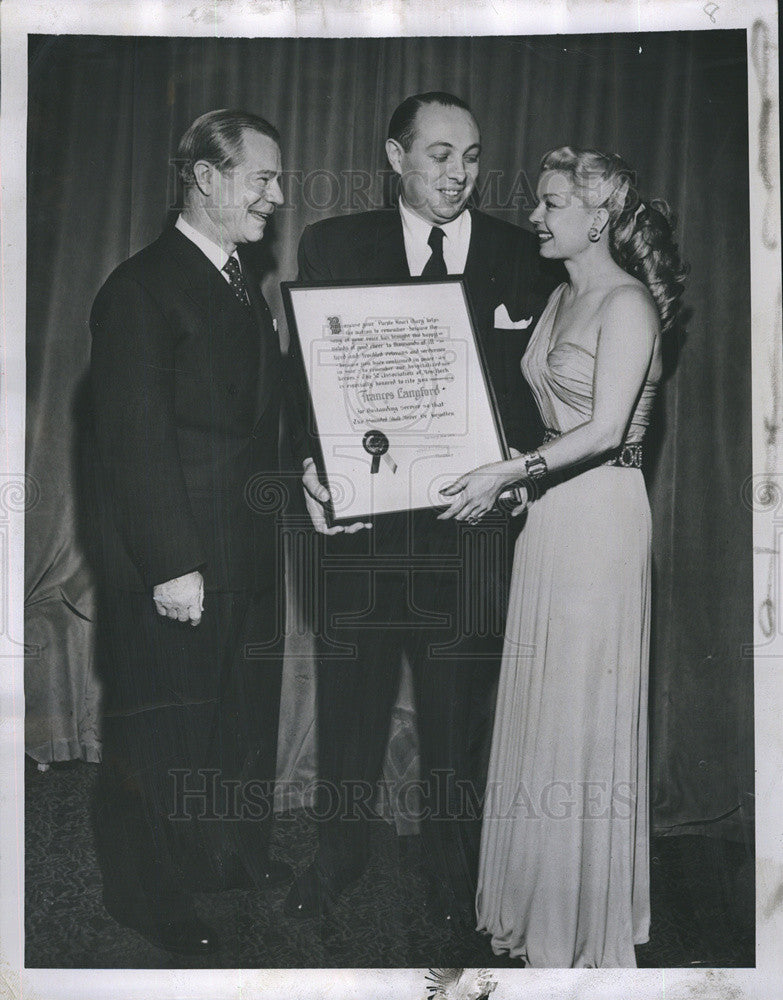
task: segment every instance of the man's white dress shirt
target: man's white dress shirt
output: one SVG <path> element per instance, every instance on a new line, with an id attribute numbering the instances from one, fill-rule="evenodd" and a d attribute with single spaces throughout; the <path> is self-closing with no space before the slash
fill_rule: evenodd
<path id="1" fill-rule="evenodd" d="M 432 253 L 428 242 L 433 225 L 415 214 L 400 197 L 399 208 L 402 221 L 405 250 L 411 276 L 420 276 Z M 443 255 L 448 275 L 460 275 L 464 273 L 469 248 L 471 232 L 471 214 L 466 208 L 455 219 L 437 226 L 444 231 Z"/>

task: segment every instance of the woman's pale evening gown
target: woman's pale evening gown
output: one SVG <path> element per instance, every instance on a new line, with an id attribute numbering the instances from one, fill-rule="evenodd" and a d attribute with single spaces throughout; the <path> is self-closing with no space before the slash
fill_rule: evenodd
<path id="1" fill-rule="evenodd" d="M 495 953 L 507 952 L 534 967 L 635 967 L 634 945 L 649 940 L 648 732 L 647 715 L 651 568 L 649 503 L 640 469 L 601 465 L 563 479 L 531 503 L 516 548 L 483 823 L 477 899 L 478 928 L 489 933 Z M 547 427 L 564 433 L 591 418 L 594 356 L 570 342 L 550 347 L 557 307 L 566 285 L 554 292 L 521 362 Z M 625 438 L 628 443 L 642 441 L 657 386 L 645 383 Z"/>

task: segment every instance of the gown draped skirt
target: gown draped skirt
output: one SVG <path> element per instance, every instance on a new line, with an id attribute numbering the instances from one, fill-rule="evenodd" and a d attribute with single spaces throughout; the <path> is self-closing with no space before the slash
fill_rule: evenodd
<path id="1" fill-rule="evenodd" d="M 477 899 L 478 929 L 490 934 L 493 951 L 524 959 L 531 967 L 635 967 L 634 945 L 649 940 L 648 728 L 647 717 L 651 571 L 649 506 L 642 474 L 638 469 L 601 465 L 556 483 L 530 505 L 516 547 L 483 821 Z M 584 349 L 568 344 L 549 350 L 558 290 L 538 324 L 522 365 L 548 427 L 564 432 L 590 418 L 593 359 Z M 656 387 L 646 384 L 633 417 L 628 440 L 641 440 Z"/>

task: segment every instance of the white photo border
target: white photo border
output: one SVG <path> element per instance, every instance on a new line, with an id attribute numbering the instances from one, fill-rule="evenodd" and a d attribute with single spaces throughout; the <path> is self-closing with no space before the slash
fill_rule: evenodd
<path id="1" fill-rule="evenodd" d="M 66 34 L 230 37 L 492 35 L 540 35 L 728 29 L 747 29 L 751 268 L 753 432 L 754 656 L 755 695 L 757 964 L 755 969 L 525 970 L 493 969 L 497 1000 L 513 997 L 560 997 L 686 1000 L 693 997 L 770 998 L 783 996 L 783 725 L 783 683 L 778 672 L 783 649 L 783 467 L 779 442 L 783 440 L 783 376 L 781 306 L 778 27 L 776 0 L 531 0 L 433 0 L 416 8 L 405 0 L 174 0 L 91 0 L 55 4 L 46 0 L 4 0 L 0 7 L 2 98 L 0 126 L 2 277 L 2 363 L 0 397 L 2 444 L 0 545 L 3 561 L 0 585 L 0 658 L 0 858 L 0 997 L 144 999 L 183 995 L 208 998 L 261 995 L 270 1000 L 283 998 L 424 1000 L 424 970 L 88 970 L 24 969 L 24 810 L 23 579 L 24 545 L 27 34 Z"/>

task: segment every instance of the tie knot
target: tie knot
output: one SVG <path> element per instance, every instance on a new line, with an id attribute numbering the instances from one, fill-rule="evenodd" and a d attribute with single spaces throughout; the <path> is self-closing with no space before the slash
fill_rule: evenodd
<path id="1" fill-rule="evenodd" d="M 428 240 L 429 247 L 436 253 L 441 254 L 442 252 L 443 241 L 445 236 L 443 229 L 436 227 L 432 227 Z"/>

